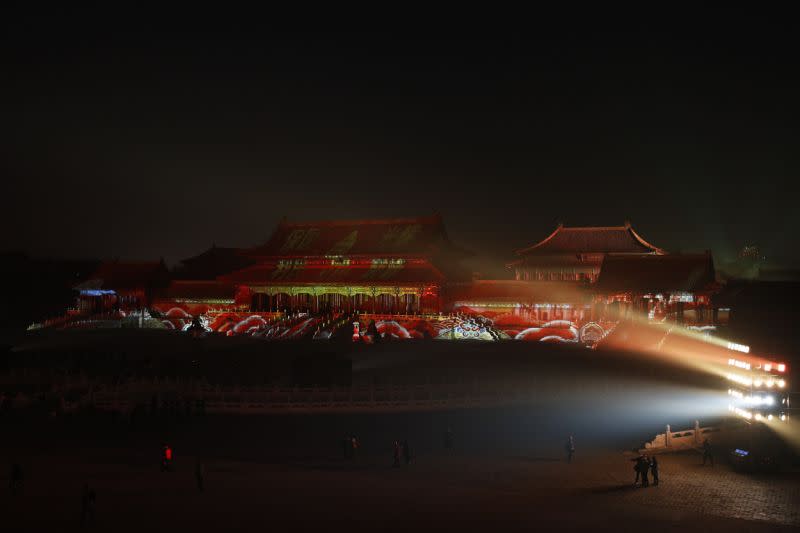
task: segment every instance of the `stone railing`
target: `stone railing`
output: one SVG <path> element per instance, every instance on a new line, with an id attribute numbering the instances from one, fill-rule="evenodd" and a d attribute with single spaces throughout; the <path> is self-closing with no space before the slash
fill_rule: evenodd
<path id="1" fill-rule="evenodd" d="M 713 426 L 701 427 L 699 421 L 695 421 L 695 428 L 675 431 L 671 430 L 671 426 L 667 424 L 665 433 L 661 433 L 656 435 L 653 440 L 646 442 L 642 451 L 649 453 L 661 453 L 691 449 L 700 447 L 706 439 L 711 443 L 717 434 L 722 431 L 722 427 Z"/>
<path id="2" fill-rule="evenodd" d="M 408 386 L 380 386 L 305 388 L 260 387 L 256 388 L 195 386 L 171 387 L 167 384 L 155 382 L 137 382 L 120 386 L 94 389 L 81 403 L 102 411 L 130 412 L 138 406 L 184 412 L 201 412 L 211 414 L 266 414 L 296 412 L 360 412 L 444 410 L 457 408 L 511 405 L 533 400 L 529 387 L 516 387 L 455 384 Z"/>

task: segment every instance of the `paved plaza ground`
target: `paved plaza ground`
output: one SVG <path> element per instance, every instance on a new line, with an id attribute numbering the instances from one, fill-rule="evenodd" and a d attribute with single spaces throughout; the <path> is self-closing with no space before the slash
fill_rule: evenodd
<path id="1" fill-rule="evenodd" d="M 661 485 L 644 489 L 634 487 L 631 455 L 620 448 L 598 448 L 578 439 L 578 453 L 572 464 L 566 464 L 559 444 L 536 443 L 529 448 L 467 444 L 465 430 L 458 426 L 455 451 L 445 452 L 437 435 L 427 441 L 419 436 L 426 426 L 419 422 L 410 444 L 420 443 L 412 466 L 391 467 L 391 439 L 365 431 L 364 448 L 354 462 L 342 459 L 336 438 L 304 447 L 306 427 L 313 419 L 283 419 L 277 423 L 280 434 L 266 439 L 253 429 L 269 419 L 170 431 L 176 456 L 173 472 L 159 472 L 159 442 L 152 437 L 164 428 L 109 430 L 107 436 L 63 434 L 45 431 L 5 434 L 0 450 L 5 465 L 19 459 L 26 469 L 25 493 L 13 497 L 6 491 L 0 499 L 3 531 L 78 531 L 82 486 L 86 481 L 98 492 L 95 531 L 164 531 L 351 530 L 400 530 L 477 531 L 508 530 L 787 531 L 800 527 L 800 476 L 792 473 L 762 477 L 737 473 L 724 464 L 702 467 L 699 454 L 661 455 Z M 198 454 L 206 464 L 206 491 L 200 494 L 195 485 L 194 466 Z M 3 468 L 0 479 L 8 487 L 9 468 Z M 246 441 L 244 446 L 229 446 L 232 441 Z"/>

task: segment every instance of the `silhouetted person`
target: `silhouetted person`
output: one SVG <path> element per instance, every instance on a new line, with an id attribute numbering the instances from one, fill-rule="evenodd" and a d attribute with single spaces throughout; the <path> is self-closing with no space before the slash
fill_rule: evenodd
<path id="1" fill-rule="evenodd" d="M 445 432 L 444 437 L 444 448 L 447 450 L 452 450 L 453 446 L 454 438 L 452 428 L 448 427 Z"/>
<path id="2" fill-rule="evenodd" d="M 571 463 L 575 452 L 574 441 L 573 436 L 569 436 L 569 438 L 565 445 L 565 449 L 567 456 L 567 463 Z"/>
<path id="3" fill-rule="evenodd" d="M 22 468 L 19 463 L 14 463 L 11 468 L 10 485 L 10 490 L 12 495 L 17 495 L 22 491 L 23 487 L 24 480 Z"/>
<path id="4" fill-rule="evenodd" d="M 650 467 L 650 463 L 645 455 L 641 460 L 640 466 L 641 472 L 641 479 L 642 487 L 645 488 L 649 486 L 649 481 L 648 472 Z"/>
<path id="5" fill-rule="evenodd" d="M 352 435 L 350 439 L 350 453 L 351 459 L 355 460 L 357 453 L 357 451 L 360 445 L 358 440 L 356 436 Z"/>
<path id="6" fill-rule="evenodd" d="M 401 446 L 399 441 L 395 440 L 393 444 L 393 467 L 400 467 Z"/>
<path id="7" fill-rule="evenodd" d="M 650 470 L 652 474 L 653 481 L 653 485 L 656 486 L 659 484 L 659 467 L 657 459 L 655 456 L 653 456 L 650 463 Z"/>
<path id="8" fill-rule="evenodd" d="M 80 521 L 81 525 L 86 525 L 89 509 L 88 511 L 89 501 L 89 493 L 90 491 L 88 483 L 84 484 L 84 485 L 81 497 L 81 512 Z"/>
<path id="9" fill-rule="evenodd" d="M 170 471 L 173 457 L 173 452 L 170 446 L 166 445 L 163 448 L 162 453 L 161 472 Z"/>
<path id="10" fill-rule="evenodd" d="M 637 485 L 639 482 L 641 477 L 642 469 L 643 456 L 640 455 L 636 458 L 631 460 L 634 461 L 634 470 L 636 474 L 635 476 L 634 485 Z"/>
<path id="11" fill-rule="evenodd" d="M 88 511 L 89 509 L 88 517 L 89 521 L 93 523 L 95 519 L 96 509 L 96 493 L 94 489 L 90 489 L 89 494 L 88 500 L 89 506 Z"/>
<path id="12" fill-rule="evenodd" d="M 711 466 L 714 467 L 714 462 L 711 445 L 708 440 L 709 439 L 705 439 L 703 443 L 703 466 L 705 466 L 707 461 L 710 461 Z"/>
<path id="13" fill-rule="evenodd" d="M 204 492 L 205 467 L 202 461 L 198 458 L 196 462 L 195 469 L 195 475 L 198 489 L 201 493 Z"/>
<path id="14" fill-rule="evenodd" d="M 81 521 L 81 525 L 84 526 L 94 522 L 95 516 L 96 494 L 94 490 L 89 487 L 88 483 L 85 483 L 83 491 L 82 498 Z"/>
<path id="15" fill-rule="evenodd" d="M 410 465 L 412 456 L 410 450 L 409 445 L 407 439 L 402 442 L 403 455 L 404 459 L 406 465 Z"/>

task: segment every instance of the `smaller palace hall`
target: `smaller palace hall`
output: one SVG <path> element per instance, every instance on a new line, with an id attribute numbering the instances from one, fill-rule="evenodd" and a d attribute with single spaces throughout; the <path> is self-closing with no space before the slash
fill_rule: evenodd
<path id="1" fill-rule="evenodd" d="M 187 329 L 193 325 L 229 335 L 246 334 L 285 338 L 331 336 L 338 316 L 365 330 L 371 323 L 385 335 L 401 338 L 436 338 L 517 339 L 592 343 L 604 335 L 613 324 L 632 313 L 641 313 L 653 321 L 671 321 L 700 328 L 726 319 L 714 302 L 714 294 L 719 290 L 711 254 L 671 254 L 642 238 L 629 223 L 613 227 L 556 227 L 547 238 L 516 250 L 516 259 L 506 264 L 508 275 L 505 279 L 478 279 L 464 264 L 471 254 L 451 241 L 440 215 L 414 218 L 304 222 L 280 221 L 268 241 L 250 248 L 212 247 L 169 270 L 163 262 L 105 262 L 76 286 L 76 306 L 65 316 L 42 325 L 49 327 L 76 327 L 116 320 L 138 321 L 139 326 Z"/>

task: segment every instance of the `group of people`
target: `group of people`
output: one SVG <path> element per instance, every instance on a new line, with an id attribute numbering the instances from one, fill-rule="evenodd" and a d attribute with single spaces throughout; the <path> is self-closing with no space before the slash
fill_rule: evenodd
<path id="1" fill-rule="evenodd" d="M 632 460 L 636 463 L 634 464 L 635 478 L 634 485 L 641 483 L 641 487 L 648 487 L 650 484 L 650 476 L 652 476 L 652 484 L 656 487 L 659 483 L 659 466 L 657 457 L 653 456 L 649 458 L 647 455 L 641 455 Z"/>
<path id="2" fill-rule="evenodd" d="M 355 460 L 358 450 L 360 447 L 360 443 L 358 439 L 355 435 L 351 435 L 343 439 L 342 440 L 342 446 L 343 458 L 346 460 Z"/>

